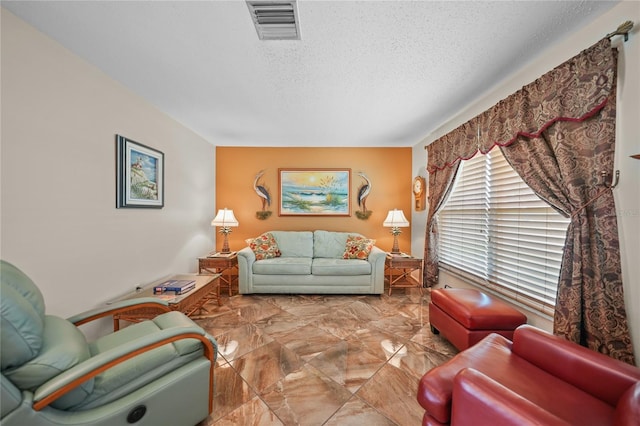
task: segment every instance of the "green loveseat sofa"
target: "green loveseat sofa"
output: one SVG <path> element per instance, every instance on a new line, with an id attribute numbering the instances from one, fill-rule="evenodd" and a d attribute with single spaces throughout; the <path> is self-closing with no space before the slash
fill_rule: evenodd
<path id="1" fill-rule="evenodd" d="M 355 233 L 351 233 L 318 230 L 314 231 L 270 231 L 276 241 L 280 253 L 279 257 L 257 260 L 254 252 L 249 246 L 238 252 L 239 286 L 239 294 L 266 293 L 307 294 L 382 294 L 384 287 L 384 270 L 386 253 L 376 246 L 372 247 L 366 258 L 350 259 L 343 258 L 349 236 L 362 236 Z"/>

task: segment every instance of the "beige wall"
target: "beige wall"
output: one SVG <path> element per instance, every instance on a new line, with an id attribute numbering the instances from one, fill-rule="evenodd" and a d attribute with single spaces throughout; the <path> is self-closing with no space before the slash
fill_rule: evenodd
<path id="1" fill-rule="evenodd" d="M 217 198 L 216 203 L 217 207 L 232 209 L 240 225 L 229 234 L 230 250 L 237 250 L 245 246 L 244 240 L 269 230 L 313 230 L 320 229 L 334 231 L 357 232 L 377 240 L 377 245 L 384 250 L 390 251 L 394 241 L 388 229 L 381 225 L 389 210 L 396 208 L 403 210 L 407 218 L 411 221 L 411 148 L 268 148 L 218 147 L 216 153 Z M 351 216 L 330 217 L 326 216 L 278 216 L 278 168 L 315 168 L 351 168 Z M 252 189 L 255 175 L 264 168 L 265 173 L 260 180 L 269 188 L 273 201 L 271 206 L 272 216 L 265 220 L 256 219 L 256 211 L 261 210 L 261 200 Z M 358 209 L 356 191 L 364 181 L 357 173 L 362 171 L 371 181 L 371 191 L 367 201 L 367 209 L 373 212 L 367 220 L 358 219 L 354 213 Z M 405 228 L 399 238 L 400 249 L 406 252 L 410 250 L 410 228 Z M 222 247 L 222 238 L 218 238 L 218 248 Z"/>
<path id="2" fill-rule="evenodd" d="M 414 161 L 414 173 L 426 163 L 426 152 L 423 147 L 482 112 L 558 65 L 595 43 L 605 35 L 614 30 L 624 21 L 630 20 L 635 22 L 636 26 L 628 41 L 623 43 L 623 37 L 616 37 L 613 43 L 619 47 L 619 65 L 616 156 L 615 167 L 621 171 L 620 184 L 614 191 L 618 216 L 625 298 L 636 358 L 640 358 L 640 261 L 640 191 L 638 187 L 640 180 L 640 160 L 630 159 L 630 155 L 640 153 L 640 87 L 640 8 L 640 3 L 635 1 L 623 1 L 608 12 L 558 44 L 552 46 L 539 57 L 534 58 L 511 78 L 489 90 L 483 98 L 455 116 L 414 147 L 413 153 L 418 162 Z M 414 220 L 412 232 L 414 246 L 421 244 L 416 250 L 423 250 L 424 244 L 425 222 Z M 550 319 L 529 313 L 530 323 L 550 330 L 553 326 Z M 466 284 L 443 272 L 440 283 L 461 286 Z"/>
<path id="3" fill-rule="evenodd" d="M 44 293 L 49 313 L 65 316 L 102 304 L 109 299 L 170 273 L 197 271 L 197 257 L 210 250 L 214 243 L 210 222 L 215 205 L 214 147 L 87 63 L 5 10 L 1 8 L 1 78 L 2 100 L 1 123 L 1 257 L 20 267 L 34 279 Z M 161 209 L 115 209 L 115 134 L 121 134 L 165 153 L 165 207 Z"/>

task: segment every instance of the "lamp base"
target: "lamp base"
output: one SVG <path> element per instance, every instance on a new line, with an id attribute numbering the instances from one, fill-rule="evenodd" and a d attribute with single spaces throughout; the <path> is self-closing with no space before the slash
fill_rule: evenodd
<path id="1" fill-rule="evenodd" d="M 390 253 L 393 255 L 397 255 L 401 254 L 399 247 L 398 241 L 398 237 L 396 233 L 394 233 L 394 241 L 392 249 Z"/>
<path id="2" fill-rule="evenodd" d="M 230 249 L 228 241 L 228 233 L 224 233 L 223 236 L 224 234 L 223 246 L 220 252 L 220 253 L 225 254 L 226 254 L 230 253 Z"/>

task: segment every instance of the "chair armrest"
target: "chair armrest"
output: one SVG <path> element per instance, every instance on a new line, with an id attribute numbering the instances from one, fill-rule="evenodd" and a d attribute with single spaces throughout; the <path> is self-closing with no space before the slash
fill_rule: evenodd
<path id="1" fill-rule="evenodd" d="M 141 337 L 130 342 L 99 354 L 86 360 L 67 370 L 43 384 L 35 390 L 33 407 L 37 412 L 86 381 L 125 361 L 156 348 L 178 340 L 194 338 L 202 342 L 204 350 L 204 356 L 208 358 L 211 363 L 211 387 L 213 382 L 213 367 L 217 353 L 214 343 L 203 329 L 195 327 L 182 327 L 163 330 Z"/>
<path id="2" fill-rule="evenodd" d="M 108 305 L 83 312 L 66 319 L 77 326 L 78 326 L 106 316 L 109 316 L 134 309 L 143 308 L 155 308 L 160 311 L 167 312 L 171 310 L 168 306 L 168 301 L 151 297 L 141 297 L 143 298 L 128 299 L 115 302 Z"/>
<path id="3" fill-rule="evenodd" d="M 533 424 L 553 426 L 568 426 L 569 423 L 538 406 L 473 368 L 465 368 L 458 373 L 454 380 L 451 424 L 458 426 L 486 424 L 503 425 L 518 425 Z"/>
<path id="4" fill-rule="evenodd" d="M 529 325 L 522 325 L 515 330 L 513 341 L 513 353 L 552 375 L 582 390 L 612 406 L 616 406 L 618 401 L 628 388 L 640 380 L 640 369 L 564 339 Z"/>
<path id="5" fill-rule="evenodd" d="M 630 387 L 620 399 L 617 405 L 614 418 L 614 424 L 618 426 L 637 426 L 637 422 L 640 417 L 640 381 L 633 386 Z"/>

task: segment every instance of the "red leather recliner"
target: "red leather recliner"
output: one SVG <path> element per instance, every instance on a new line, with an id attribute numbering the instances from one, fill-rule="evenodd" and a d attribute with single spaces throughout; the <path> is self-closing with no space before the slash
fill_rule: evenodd
<path id="1" fill-rule="evenodd" d="M 521 425 L 526 424 L 549 425 L 640 425 L 640 369 L 613 359 L 528 325 L 517 327 L 512 342 L 497 334 L 491 334 L 475 345 L 457 355 L 448 362 L 427 372 L 420 381 L 417 399 L 426 410 L 422 425 Z"/>

